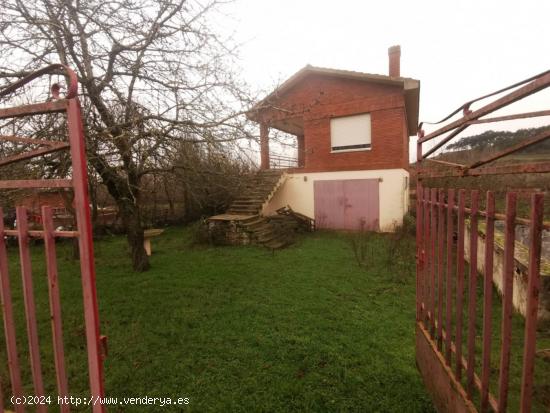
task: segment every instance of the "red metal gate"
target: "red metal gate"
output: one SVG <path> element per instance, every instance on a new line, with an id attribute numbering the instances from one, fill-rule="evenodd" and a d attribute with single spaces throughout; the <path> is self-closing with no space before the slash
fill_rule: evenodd
<path id="1" fill-rule="evenodd" d="M 28 395 L 23 394 L 22 367 L 19 361 L 20 350 L 17 345 L 16 325 L 8 265 L 7 237 L 16 237 L 18 241 L 30 365 L 35 399 L 33 408 L 40 412 L 47 412 L 47 404 L 38 403 L 45 395 L 43 371 L 41 361 L 29 242 L 33 238 L 42 239 L 44 244 L 48 282 L 48 288 L 57 390 L 60 397 L 69 396 L 68 377 L 65 361 L 56 250 L 56 238 L 74 238 L 78 240 L 82 289 L 90 390 L 90 402 L 93 412 L 105 412 L 99 400 L 104 396 L 102 366 L 104 337 L 100 336 L 97 300 L 96 296 L 92 233 L 87 188 L 87 172 L 80 104 L 77 95 L 78 84 L 76 74 L 70 69 L 62 65 L 52 65 L 26 77 L 1 91 L 0 97 L 7 97 L 40 76 L 53 74 L 65 76 L 67 83 L 67 92 L 64 98 L 59 96 L 60 87 L 57 83 L 51 87 L 52 99 L 44 103 L 28 104 L 0 109 L 0 120 L 17 119 L 52 113 L 65 114 L 67 141 L 35 139 L 14 134 L 0 136 L 0 143 L 11 142 L 18 144 L 28 144 L 39 148 L 0 158 L 0 166 L 7 165 L 62 150 L 70 150 L 72 178 L 58 179 L 20 180 L 0 180 L 0 189 L 33 188 L 63 188 L 73 191 L 76 231 L 62 231 L 54 228 L 51 208 L 46 206 L 41 208 L 41 229 L 29 229 L 28 210 L 24 207 L 16 207 L 16 229 L 5 229 L 3 218 L 5 214 L 0 207 L 0 287 L 0 296 L 3 308 L 3 319 L 12 395 L 18 398 L 13 407 L 16 412 L 24 412 L 27 406 L 19 402 L 28 399 Z M 58 408 L 63 412 L 69 412 L 70 404 L 63 404 Z M 4 411 L 3 397 L 0 397 L 0 411 Z"/>
<path id="2" fill-rule="evenodd" d="M 518 191 L 503 191 L 505 203 L 502 213 L 497 210 L 494 191 L 430 188 L 428 180 L 439 178 L 459 180 L 463 177 L 518 173 L 550 173 L 550 162 L 527 163 L 485 166 L 507 155 L 550 138 L 550 128 L 543 129 L 539 134 L 501 152 L 468 165 L 427 158 L 470 125 L 549 115 L 549 110 L 486 118 L 481 118 L 520 99 L 550 86 L 550 72 L 546 72 L 466 104 L 441 122 L 445 122 L 462 109 L 462 117 L 425 136 L 421 124 L 419 129 L 417 175 L 418 179 L 416 211 L 417 263 L 416 329 L 417 364 L 438 411 L 446 412 L 507 411 L 548 411 L 547 399 L 534 399 L 534 387 L 537 383 L 540 389 L 550 388 L 548 371 L 542 372 L 541 382 L 536 382 L 534 369 L 547 369 L 547 364 L 537 362 L 537 319 L 541 311 L 539 300 L 541 288 L 541 233 L 550 229 L 550 223 L 543 220 L 544 206 L 544 193 L 533 190 L 528 201 L 529 218 L 518 216 Z M 525 271 L 527 279 L 522 281 L 517 253 L 522 246 L 516 239 L 516 226 L 528 227 Z M 503 96 L 475 111 L 469 109 L 475 101 L 507 92 Z M 504 224 L 503 239 L 498 241 L 495 235 L 495 223 L 500 221 Z M 439 140 L 423 153 L 423 144 L 435 139 Z M 426 160 L 438 167 L 425 167 Z M 494 282 L 500 290 L 498 295 L 494 293 Z"/>

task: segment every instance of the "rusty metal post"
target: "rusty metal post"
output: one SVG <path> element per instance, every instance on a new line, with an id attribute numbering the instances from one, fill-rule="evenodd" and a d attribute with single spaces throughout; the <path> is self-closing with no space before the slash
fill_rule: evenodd
<path id="1" fill-rule="evenodd" d="M 63 337 L 61 307 L 61 301 L 59 287 L 57 264 L 54 229 L 52 210 L 50 206 L 42 206 L 42 217 L 44 236 L 44 243 L 46 262 L 51 321 L 52 335 L 58 394 L 61 397 L 69 396 L 67 373 L 66 373 Z M 69 404 L 61 404 L 60 409 L 61 413 L 67 413 L 71 410 Z"/>
<path id="2" fill-rule="evenodd" d="M 444 231 L 445 227 L 444 222 L 444 202 L 445 202 L 443 189 L 438 189 L 438 246 L 437 250 L 438 254 L 438 296 L 437 300 L 438 304 L 437 319 L 437 346 L 439 351 L 442 352 L 443 333 L 443 301 L 444 259 Z"/>
<path id="3" fill-rule="evenodd" d="M 30 359 L 35 396 L 42 397 L 45 395 L 42 372 L 36 313 L 30 254 L 29 247 L 28 222 L 27 210 L 23 207 L 17 207 L 16 211 L 21 270 L 23 289 L 23 294 L 26 317 L 28 339 Z M 41 413 L 46 411 L 46 406 L 42 404 L 37 404 L 37 411 Z"/>
<path id="4" fill-rule="evenodd" d="M 96 293 L 95 270 L 92 233 L 89 202 L 87 190 L 87 172 L 84 142 L 84 136 L 82 127 L 80 105 L 77 99 L 71 99 L 69 103 L 67 114 L 68 131 L 71 148 L 71 154 L 73 170 L 74 197 L 76 220 L 79 234 L 80 264 L 83 293 L 84 313 L 88 354 L 88 363 L 91 394 L 94 398 L 104 397 L 103 376 L 103 367 L 101 347 L 102 346 L 99 327 L 99 313 Z M 103 405 L 93 405 L 93 413 L 103 413 L 105 410 Z"/>
<path id="5" fill-rule="evenodd" d="M 493 191 L 488 191 L 486 195 L 486 215 L 485 246 L 484 269 L 483 317 L 482 360 L 481 387 L 480 393 L 481 399 L 481 412 L 487 411 L 489 404 L 489 386 L 491 367 L 491 351 L 492 329 L 492 306 L 493 284 L 493 265 L 494 243 L 495 202 L 495 197 Z"/>
<path id="6" fill-rule="evenodd" d="M 423 189 L 420 181 L 417 179 L 416 194 L 416 321 L 421 321 L 422 315 L 423 277 L 424 263 L 422 243 L 423 235 Z"/>
<path id="7" fill-rule="evenodd" d="M 476 328 L 476 308 L 477 286 L 477 279 L 478 229 L 479 190 L 472 190 L 471 195 L 470 222 L 470 255 L 469 259 L 470 263 L 469 269 L 468 306 L 468 331 L 467 346 L 468 350 L 467 361 L 467 395 L 472 400 L 474 389 L 475 346 Z"/>
<path id="8" fill-rule="evenodd" d="M 542 227 L 544 208 L 544 195 L 540 193 L 532 194 L 531 205 L 531 215 L 528 274 L 527 296 L 527 300 L 523 362 L 520 402 L 520 413 L 527 413 L 531 412 L 533 389 L 533 383 L 535 362 L 537 323 L 540 283 L 540 270 L 542 243 Z"/>
<path id="9" fill-rule="evenodd" d="M 514 262 L 515 250 L 515 224 L 517 201 L 517 194 L 513 192 L 509 192 L 506 197 L 505 243 L 503 253 L 504 257 L 503 278 L 502 317 L 502 325 L 501 329 L 502 345 L 500 359 L 499 389 L 498 412 L 504 412 L 507 410 L 509 382 L 511 341 L 512 337 L 513 293 Z"/>
<path id="10" fill-rule="evenodd" d="M 457 271 L 456 294 L 456 331 L 455 335 L 456 339 L 456 356 L 455 377 L 457 381 L 460 381 L 462 376 L 462 348 L 463 310 L 464 288 L 464 250 L 465 228 L 465 189 L 460 189 L 458 196 L 458 226 L 457 255 Z"/>
<path id="11" fill-rule="evenodd" d="M 11 291 L 10 280 L 8 265 L 8 259 L 5 240 L 4 215 L 2 208 L 0 206 L 0 296 L 3 309 L 3 318 L 4 332 L 6 343 L 9 372 L 13 396 L 21 398 L 23 395 L 23 391 L 20 367 L 17 349 L 17 343 Z M 22 413 L 25 407 L 21 404 L 14 405 L 15 413 Z"/>
<path id="12" fill-rule="evenodd" d="M 453 278 L 452 274 L 453 264 L 453 240 L 454 232 L 453 228 L 454 224 L 454 215 L 455 193 L 454 189 L 448 189 L 447 212 L 447 245 L 446 280 L 446 325 L 445 330 L 446 334 L 445 341 L 445 358 L 447 366 L 451 367 L 452 345 L 452 292 Z"/>

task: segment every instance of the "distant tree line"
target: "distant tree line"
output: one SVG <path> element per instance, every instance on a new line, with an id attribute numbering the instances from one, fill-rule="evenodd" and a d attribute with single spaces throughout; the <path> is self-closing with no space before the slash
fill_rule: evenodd
<path id="1" fill-rule="evenodd" d="M 550 128 L 550 126 L 542 126 L 544 127 L 520 129 L 516 131 L 497 131 L 489 130 L 477 135 L 465 137 L 447 146 L 447 151 L 461 151 L 470 150 L 474 152 L 497 152 L 505 149 L 531 138 L 545 130 Z M 537 154 L 544 153 L 550 154 L 550 139 L 529 147 L 522 150 L 521 153 Z"/>

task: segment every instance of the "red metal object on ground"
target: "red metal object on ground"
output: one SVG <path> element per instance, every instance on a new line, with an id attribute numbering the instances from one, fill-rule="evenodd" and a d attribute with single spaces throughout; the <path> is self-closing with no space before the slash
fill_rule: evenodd
<path id="1" fill-rule="evenodd" d="M 487 118 L 483 117 L 510 104 L 550 86 L 550 70 L 489 95 L 466 103 L 442 121 L 450 123 L 427 135 L 419 126 L 417 150 L 417 267 L 416 324 L 417 364 L 438 411 L 445 412 L 505 412 L 510 410 L 512 398 L 522 413 L 529 413 L 534 405 L 535 367 L 539 302 L 542 231 L 550 229 L 550 223 L 543 221 L 544 194 L 535 191 L 531 196 L 530 219 L 517 217 L 518 194 L 514 191 L 506 192 L 506 205 L 504 213 L 497 213 L 495 207 L 495 193 L 487 190 L 485 205 L 480 207 L 480 190 L 458 190 L 458 200 L 455 206 L 455 189 L 449 188 L 444 198 L 442 189 L 430 188 L 426 181 L 430 178 L 475 176 L 520 173 L 550 173 L 550 161 L 499 166 L 487 164 L 550 138 L 550 132 L 544 130 L 530 139 L 476 162 L 466 165 L 427 158 L 469 126 L 475 124 L 548 116 L 550 111 L 544 110 Z M 528 279 L 526 289 L 524 340 L 521 349 L 522 377 L 520 386 L 513 387 L 514 382 L 510 377 L 513 368 L 512 357 L 517 357 L 518 349 L 512 346 L 512 337 L 517 340 L 516 324 L 512 320 L 517 295 L 516 286 L 516 228 L 519 224 L 529 228 L 528 246 L 529 250 Z M 498 297 L 493 297 L 493 290 L 499 279 L 502 286 L 502 311 L 500 323 L 492 323 L 498 314 L 495 305 Z M 504 221 L 504 247 L 498 251 L 495 247 L 495 220 Z M 506 92 L 503 96 L 477 110 L 470 110 L 470 106 L 477 101 Z M 498 352 L 493 339 L 495 330 L 500 333 Z M 436 139 L 428 150 L 423 151 L 423 144 Z M 454 121 L 449 120 L 461 112 L 463 117 Z M 437 169 L 425 165 L 425 161 L 435 161 L 428 165 L 437 165 Z M 498 267 L 493 261 L 501 256 Z M 493 372 L 498 361 L 498 373 Z M 497 388 L 497 393 L 491 393 L 491 388 Z M 436 307 L 433 299 L 437 290 Z M 481 244 L 485 250 L 478 253 Z M 497 281 L 497 268 L 500 275 Z"/>
<path id="2" fill-rule="evenodd" d="M 72 177 L 61 179 L 0 181 L 0 189 L 26 188 L 67 188 L 74 192 L 74 208 L 76 212 L 76 231 L 58 231 L 54 229 L 51 208 L 45 206 L 37 220 L 43 228 L 29 230 L 27 209 L 23 207 L 17 207 L 17 230 L 4 229 L 3 213 L 0 207 L 0 293 L 3 309 L 3 318 L 12 394 L 19 397 L 24 395 L 16 338 L 9 272 L 5 236 L 14 236 L 18 238 L 32 376 L 35 396 L 45 395 L 41 363 L 29 244 L 29 238 L 41 238 L 44 242 L 56 378 L 57 391 L 60 396 L 70 395 L 65 361 L 62 326 L 61 301 L 57 271 L 55 239 L 62 237 L 76 238 L 79 246 L 80 262 L 90 390 L 93 400 L 104 397 L 103 378 L 103 347 L 104 337 L 100 336 L 98 308 L 96 292 L 92 232 L 87 189 L 88 185 L 83 131 L 80 106 L 77 96 L 77 75 L 70 69 L 62 65 L 52 65 L 36 72 L 0 91 L 0 97 L 6 97 L 24 85 L 41 76 L 51 74 L 61 74 L 68 80 L 66 97 L 61 98 L 59 94 L 60 87 L 56 83 L 51 88 L 53 100 L 41 103 L 0 109 L 0 119 L 17 118 L 53 113 L 66 116 L 67 142 L 39 140 L 21 136 L 0 136 L 0 141 L 39 145 L 41 148 L 0 159 L 1 166 L 62 150 L 70 150 Z M 99 403 L 93 403 L 92 409 L 93 413 L 104 413 L 106 408 Z M 25 406 L 18 404 L 13 407 L 18 412 L 24 412 Z M 37 412 L 47 411 L 47 405 L 37 405 Z M 69 412 L 70 405 L 59 406 L 62 413 Z"/>

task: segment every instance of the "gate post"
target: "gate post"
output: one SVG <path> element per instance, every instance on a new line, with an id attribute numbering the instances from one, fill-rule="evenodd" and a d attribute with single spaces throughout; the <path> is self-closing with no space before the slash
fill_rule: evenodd
<path id="1" fill-rule="evenodd" d="M 99 319 L 96 289 L 95 270 L 91 221 L 89 205 L 86 162 L 84 142 L 84 135 L 82 126 L 80 104 L 76 98 L 68 101 L 67 119 L 69 139 L 73 170 L 73 177 L 75 212 L 79 237 L 78 241 L 80 256 L 81 277 L 83 290 L 84 315 L 85 321 L 88 356 L 89 377 L 92 398 L 104 397 L 103 374 L 103 367 L 101 349 L 101 340 L 99 326 Z M 98 406 L 94 404 L 93 413 L 100 413 L 105 411 L 101 402 Z"/>

